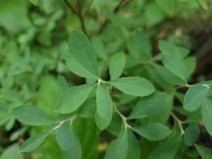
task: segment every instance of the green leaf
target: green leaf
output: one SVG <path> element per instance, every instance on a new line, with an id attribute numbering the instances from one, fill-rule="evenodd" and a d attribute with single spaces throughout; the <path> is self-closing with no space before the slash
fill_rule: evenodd
<path id="1" fill-rule="evenodd" d="M 91 41 L 92 41 L 93 46 L 98 56 L 104 60 L 105 62 L 107 59 L 104 45 L 103 44 L 100 39 L 96 37 L 92 37 Z"/>
<path id="2" fill-rule="evenodd" d="M 98 73 L 97 60 L 95 51 L 91 43 L 87 37 L 82 33 L 78 31 L 74 30 L 73 30 L 70 35 L 68 41 L 69 47 L 71 52 L 79 62 L 85 69 L 96 77 L 98 77 Z"/>
<path id="3" fill-rule="evenodd" d="M 143 98 L 138 101 L 138 102 L 133 109 L 129 117 L 129 119 L 131 119 L 144 118 L 149 116 L 158 114 L 163 108 L 164 108 L 169 96 L 167 94 L 160 92 L 155 92 L 149 96 Z"/>
<path id="4" fill-rule="evenodd" d="M 74 145 L 68 150 L 67 151 L 63 151 L 62 156 L 63 154 L 63 159 L 81 159 L 82 152 L 81 147 L 81 145 L 76 133 L 75 132 L 71 126 L 71 132 L 73 136 L 73 141 Z"/>
<path id="5" fill-rule="evenodd" d="M 165 139 L 171 132 L 169 128 L 162 124 L 156 123 L 147 123 L 149 124 L 141 125 L 143 126 L 133 127 L 133 131 L 134 131 L 140 135 L 150 140 L 158 141 L 161 140 Z"/>
<path id="6" fill-rule="evenodd" d="M 59 87 L 61 91 L 62 92 L 63 92 L 69 88 L 69 86 L 67 82 L 63 76 L 59 75 L 58 74 L 58 78 L 57 82 Z"/>
<path id="7" fill-rule="evenodd" d="M 96 95 L 97 107 L 97 112 L 102 119 L 106 119 L 110 123 L 112 119 L 113 109 L 112 102 L 111 98 L 109 94 L 105 89 L 105 88 L 100 85 L 102 84 L 98 84 L 97 87 Z"/>
<path id="8" fill-rule="evenodd" d="M 200 145 L 195 144 L 195 146 L 197 150 L 202 158 L 203 159 L 211 159 L 212 157 L 212 150 L 208 148 L 204 147 Z"/>
<path id="9" fill-rule="evenodd" d="M 128 147 L 128 135 L 127 135 L 128 133 L 127 128 L 112 144 L 108 149 L 107 151 L 104 159 L 125 159 L 127 157 Z"/>
<path id="10" fill-rule="evenodd" d="M 176 46 L 171 43 L 167 41 L 160 40 L 159 43 L 159 48 L 162 53 L 165 54 L 162 61 L 165 67 L 174 74 L 180 78 L 184 81 L 186 81 L 185 76 L 185 68 L 182 56 L 178 49 L 177 50 Z"/>
<path id="11" fill-rule="evenodd" d="M 72 133 L 69 128 L 62 126 L 60 127 L 55 130 L 55 134 L 57 142 L 59 146 L 63 151 L 67 151 L 68 150 L 75 144 L 74 141 L 74 137 Z"/>
<path id="12" fill-rule="evenodd" d="M 208 87 L 204 86 L 193 86 L 189 88 L 185 95 L 184 100 L 184 108 L 188 111 L 194 111 L 198 109 L 202 103 L 207 94 L 208 90 Z"/>
<path id="13" fill-rule="evenodd" d="M 120 78 L 114 81 L 110 82 L 110 84 L 117 88 L 121 91 L 127 94 L 135 96 L 145 96 L 149 95 L 155 91 L 154 87 L 153 86 L 150 82 L 143 78 L 137 77 L 122 77 L 124 78 Z"/>
<path id="14" fill-rule="evenodd" d="M 175 9 L 175 4 L 176 6 L 175 1 L 176 0 L 155 0 L 158 5 L 166 12 L 170 14 L 172 14 L 173 13 Z"/>
<path id="15" fill-rule="evenodd" d="M 155 148 L 151 154 L 149 158 L 150 159 L 174 159 L 176 153 L 180 144 L 181 140 L 181 136 L 174 138 L 172 138 L 162 142 L 157 146 Z"/>
<path id="16" fill-rule="evenodd" d="M 127 134 L 128 132 L 128 150 L 127 159 L 140 159 L 140 147 L 138 141 L 132 131 L 133 130 L 128 129 L 127 132 L 128 130 Z"/>
<path id="17" fill-rule="evenodd" d="M 78 113 L 79 116 L 87 118 L 94 117 L 95 117 L 96 107 L 96 101 L 93 99 L 89 99 L 85 101 L 80 107 Z"/>
<path id="18" fill-rule="evenodd" d="M 118 53 L 114 55 L 113 55 L 110 61 L 109 70 L 110 74 L 110 78 L 111 80 L 115 80 L 120 77 L 123 71 L 125 66 L 126 58 L 124 53 Z"/>
<path id="19" fill-rule="evenodd" d="M 36 6 L 38 2 L 38 0 L 30 0 L 31 3 Z"/>
<path id="20" fill-rule="evenodd" d="M 17 119 L 21 122 L 28 125 L 32 125 L 37 126 L 42 125 L 46 125 L 54 123 L 54 121 L 47 116 L 43 111 L 38 108 L 34 106 L 28 105 L 22 105 L 24 106 L 20 106 L 14 109 L 14 114 Z"/>
<path id="21" fill-rule="evenodd" d="M 202 120 L 203 120 L 205 127 L 208 132 L 208 133 L 212 135 L 212 102 L 209 98 L 205 98 L 205 99 L 201 107 Z"/>
<path id="22" fill-rule="evenodd" d="M 193 146 L 196 142 L 199 136 L 200 132 L 198 123 L 189 123 L 189 127 L 185 130 L 184 137 L 184 141 L 187 146 Z"/>
<path id="23" fill-rule="evenodd" d="M 100 116 L 96 110 L 95 119 L 95 120 L 97 127 L 101 130 L 102 130 L 108 127 L 111 122 L 111 120 L 109 119 L 105 119 Z"/>
<path id="24" fill-rule="evenodd" d="M 69 113 L 75 111 L 79 106 L 83 104 L 83 103 L 87 98 L 95 86 L 90 84 L 86 84 L 78 86 L 77 86 L 70 88 L 64 92 L 62 94 L 59 98 L 57 103 L 56 110 L 57 111 L 61 113 Z"/>
<path id="25" fill-rule="evenodd" d="M 78 60 L 77 60 L 73 54 L 66 54 L 65 59 L 67 66 L 72 72 L 81 77 L 93 79 L 98 79 L 98 77 L 94 75 L 84 68 Z"/>
<path id="26" fill-rule="evenodd" d="M 167 120 L 169 119 L 170 115 L 173 105 L 173 101 L 174 97 L 173 94 L 171 95 L 169 95 L 169 97 L 166 103 L 165 104 L 164 108 L 157 114 L 152 116 L 149 116 L 148 119 L 149 122 L 155 122 L 163 124 L 166 123 Z"/>
<path id="27" fill-rule="evenodd" d="M 38 134 L 27 139 L 21 146 L 19 151 L 22 152 L 29 152 L 35 150 L 44 140 L 47 136 L 48 136 L 49 132 L 45 132 Z"/>
<path id="28" fill-rule="evenodd" d="M 184 59 L 184 65 L 186 69 L 185 71 L 186 73 L 186 78 L 187 78 L 194 72 L 196 65 L 196 61 L 195 57 L 188 57 Z"/>
<path id="29" fill-rule="evenodd" d="M 136 31 L 136 41 L 140 47 L 142 52 L 144 52 L 147 56 L 148 54 L 149 59 L 151 56 L 152 48 L 150 43 L 147 37 L 146 36 L 146 35 L 139 31 Z"/>

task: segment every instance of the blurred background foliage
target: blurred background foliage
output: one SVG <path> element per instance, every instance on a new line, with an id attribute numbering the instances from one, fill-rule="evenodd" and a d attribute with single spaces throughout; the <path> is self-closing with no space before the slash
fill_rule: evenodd
<path id="1" fill-rule="evenodd" d="M 159 39 L 167 39 L 177 45 L 191 50 L 190 55 L 196 56 L 197 60 L 197 67 L 190 81 L 192 83 L 203 80 L 212 79 L 211 69 L 212 31 L 212 2 L 209 0 L 176 0 L 176 7 L 172 14 L 167 13 L 161 9 L 154 0 L 76 0 L 0 0 L 0 92 L 0 159 L 57 159 L 61 158 L 61 153 L 59 148 L 53 135 L 48 137 L 46 141 L 37 149 L 31 153 L 25 154 L 18 153 L 19 145 L 30 136 L 42 131 L 43 127 L 30 127 L 22 124 L 15 120 L 12 109 L 20 105 L 27 104 L 32 104 L 37 106 L 55 119 L 63 118 L 54 111 L 58 97 L 61 93 L 57 85 L 57 78 L 58 74 L 63 75 L 71 86 L 92 82 L 87 79 L 85 80 L 70 72 L 64 61 L 64 55 L 69 51 L 67 40 L 71 30 L 75 29 L 83 31 L 91 40 L 97 52 L 99 69 L 103 79 L 108 79 L 108 62 L 110 55 L 118 52 L 123 51 L 127 54 L 127 60 L 126 69 L 124 73 L 125 76 L 132 75 L 144 76 L 162 90 L 166 89 L 160 81 L 155 81 L 151 74 L 155 74 L 155 69 L 151 66 L 145 64 L 146 57 L 136 51 L 137 46 L 134 41 L 134 34 L 135 30 L 139 30 L 143 32 L 151 42 L 152 46 L 152 54 L 156 56 L 159 52 L 157 45 Z M 118 117 L 114 117 L 113 122 L 115 124 L 110 126 L 107 131 L 100 132 L 96 127 L 93 118 L 86 119 L 82 118 L 77 118 L 74 122 L 74 126 L 82 145 L 84 159 L 102 158 L 102 157 L 111 141 L 117 134 L 116 127 L 121 121 Z M 147 157 L 158 143 L 144 140 L 140 141 L 142 155 Z M 125 100 L 133 100 L 117 96 L 124 104 Z M 168 116 L 164 119 L 160 118 L 161 122 L 167 121 Z M 153 121 L 159 119 L 156 115 Z M 142 65 L 146 65 L 143 67 L 138 67 Z M 108 131 L 113 134 L 109 135 Z"/>

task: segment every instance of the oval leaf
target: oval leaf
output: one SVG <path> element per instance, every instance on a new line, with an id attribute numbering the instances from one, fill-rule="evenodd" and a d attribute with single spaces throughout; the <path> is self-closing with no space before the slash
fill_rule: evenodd
<path id="1" fill-rule="evenodd" d="M 109 120 L 113 119 L 112 118 L 113 109 L 112 106 L 112 102 L 111 98 L 109 94 L 105 89 L 105 88 L 100 85 L 102 84 L 98 84 L 97 87 L 96 96 L 97 106 L 97 110 L 98 114 L 102 117 L 101 118 Z"/>
<path id="2" fill-rule="evenodd" d="M 64 92 L 62 94 L 59 98 L 57 103 L 56 110 L 57 111 L 61 113 L 69 113 L 75 111 L 79 106 L 83 104 L 83 103 L 87 98 L 93 89 L 94 87 L 94 85 L 89 84 L 85 84 L 83 85 L 77 86 L 70 88 Z"/>
<path id="3" fill-rule="evenodd" d="M 37 126 L 42 125 L 46 125 L 54 123 L 54 121 L 47 116 L 43 111 L 38 108 L 34 106 L 28 105 L 23 105 L 25 106 L 20 106 L 14 109 L 14 114 L 17 119 L 21 122 L 28 125 L 32 125 Z"/>
<path id="4" fill-rule="evenodd" d="M 180 78 L 185 82 L 186 81 L 185 76 L 185 68 L 182 56 L 178 49 L 177 50 L 176 46 L 171 43 L 167 41 L 161 41 L 163 40 L 159 41 L 159 47 L 160 51 L 164 54 L 163 61 L 162 59 L 163 64 L 167 69 Z"/>
<path id="5" fill-rule="evenodd" d="M 140 135 L 150 140 L 158 141 L 161 140 L 165 139 L 171 132 L 171 130 L 169 128 L 162 124 L 156 123 L 150 123 L 137 127 L 133 127 L 133 131 L 134 131 Z"/>
<path id="6" fill-rule="evenodd" d="M 189 88 L 185 95 L 184 102 L 184 108 L 189 111 L 194 111 L 198 109 L 202 103 L 207 94 L 208 90 L 209 89 L 205 86 L 191 86 L 193 87 Z"/>
<path id="7" fill-rule="evenodd" d="M 128 150 L 127 159 L 140 159 L 140 147 L 137 139 L 132 131 L 133 130 L 128 129 Z"/>
<path id="8" fill-rule="evenodd" d="M 125 66 L 126 58 L 124 53 L 120 53 L 113 55 L 111 59 L 109 67 L 110 77 L 111 80 L 115 80 L 120 77 L 123 71 Z"/>
<path id="9" fill-rule="evenodd" d="M 185 130 L 184 139 L 185 144 L 188 146 L 193 146 L 196 142 L 199 136 L 200 132 L 198 123 L 189 123 L 189 127 Z"/>
<path id="10" fill-rule="evenodd" d="M 22 152 L 28 152 L 32 151 L 38 147 L 44 140 L 47 136 L 48 136 L 49 132 L 44 132 L 39 134 L 38 134 L 27 139 L 21 146 L 19 151 Z"/>
<path id="11" fill-rule="evenodd" d="M 71 133 L 73 136 L 73 141 L 74 145 L 68 150 L 67 151 L 63 151 L 62 156 L 63 154 L 63 159 L 81 159 L 82 152 L 81 147 L 81 145 L 76 133 L 75 132 L 72 127 L 71 129 Z"/>
<path id="12" fill-rule="evenodd" d="M 204 123 L 206 129 L 211 136 L 212 134 L 212 102 L 209 98 L 205 98 L 205 99 L 202 105 L 201 109 L 202 119 Z"/>
<path id="13" fill-rule="evenodd" d="M 129 118 L 131 119 L 144 118 L 153 115 L 157 114 L 164 108 L 169 97 L 167 94 L 160 92 L 155 92 L 149 96 L 145 97 L 138 101 L 138 102 L 133 109 L 133 111 L 131 113 Z"/>
<path id="14" fill-rule="evenodd" d="M 121 91 L 127 94 L 135 96 L 145 96 L 149 95 L 155 91 L 154 87 L 153 86 L 150 82 L 143 78 L 137 77 L 122 77 L 124 78 L 120 78 L 114 81 L 110 82 L 110 84 L 117 88 Z"/>
<path id="15" fill-rule="evenodd" d="M 97 79 L 99 78 L 95 76 L 83 67 L 79 61 L 77 60 L 73 54 L 67 54 L 65 57 L 65 59 L 67 66 L 72 72 L 81 77 L 92 79 Z"/>
<path id="16" fill-rule="evenodd" d="M 203 159 L 211 159 L 212 157 L 212 150 L 208 148 L 204 147 L 200 145 L 195 144 L 195 146 L 197 150 L 202 158 Z"/>
<path id="17" fill-rule="evenodd" d="M 96 54 L 94 49 L 91 43 L 87 37 L 82 33 L 78 31 L 74 30 L 73 30 L 70 35 L 68 41 L 69 47 L 71 51 L 71 52 L 84 68 L 96 77 L 98 77 L 98 71 Z"/>
<path id="18" fill-rule="evenodd" d="M 71 132 L 69 128 L 62 126 L 58 128 L 55 131 L 56 139 L 58 144 L 63 151 L 67 151 L 68 150 L 75 144 L 74 142 L 74 138 L 72 133 Z"/>
<path id="19" fill-rule="evenodd" d="M 58 76 L 58 80 L 57 81 L 59 89 L 60 87 L 61 92 L 63 92 L 69 88 L 69 86 L 67 82 L 63 76 L 59 75 Z"/>
<path id="20" fill-rule="evenodd" d="M 108 149 L 105 156 L 105 159 L 125 159 L 127 157 L 128 147 L 128 139 L 127 130 L 125 130 L 112 144 Z"/>
<path id="21" fill-rule="evenodd" d="M 180 145 L 181 140 L 181 136 L 174 138 L 172 138 L 162 142 L 157 146 L 155 148 L 151 154 L 149 158 L 150 159 L 174 159 L 175 155 L 178 150 L 179 145 Z"/>

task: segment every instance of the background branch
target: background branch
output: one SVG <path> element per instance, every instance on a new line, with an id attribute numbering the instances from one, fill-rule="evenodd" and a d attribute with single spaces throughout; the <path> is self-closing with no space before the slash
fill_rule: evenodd
<path id="1" fill-rule="evenodd" d="M 114 14 L 115 12 L 115 14 L 123 8 L 133 0 L 122 0 L 115 8 L 113 11 Z M 108 23 L 109 21 L 109 19 L 105 18 L 102 23 L 99 30 L 98 34 L 102 33 L 103 31 L 103 30 Z"/>

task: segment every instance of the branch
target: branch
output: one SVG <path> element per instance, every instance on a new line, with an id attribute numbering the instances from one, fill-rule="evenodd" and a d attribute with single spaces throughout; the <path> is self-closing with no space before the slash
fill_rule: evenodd
<path id="1" fill-rule="evenodd" d="M 60 122 L 60 124 L 53 128 L 51 131 L 53 131 L 57 129 L 67 122 L 70 122 L 68 121 L 72 122 L 77 116 L 78 115 L 76 115 L 72 116 L 72 117 L 67 119 Z"/>
<path id="2" fill-rule="evenodd" d="M 93 2 L 93 0 L 90 0 L 86 7 L 85 11 L 83 15 L 83 17 L 85 17 L 91 6 Z"/>
<path id="3" fill-rule="evenodd" d="M 119 115 L 122 119 L 125 125 L 125 128 L 127 128 L 127 127 L 131 129 L 133 128 L 127 123 L 127 118 L 121 114 L 121 112 L 117 109 L 115 105 L 113 105 L 114 109 Z"/>
<path id="4" fill-rule="evenodd" d="M 175 116 L 175 115 L 172 111 L 171 114 L 174 119 L 175 121 L 176 119 L 176 123 L 177 122 L 181 132 L 181 134 L 184 134 L 184 130 L 182 126 L 182 124 L 183 122 L 176 117 L 178 116 Z"/>
<path id="5" fill-rule="evenodd" d="M 73 6 L 67 1 L 69 0 L 64 0 L 67 5 L 74 14 L 80 19 L 81 27 L 85 35 L 87 35 L 87 33 L 85 27 L 84 21 L 81 11 L 80 1 L 78 0 L 77 1 L 78 10 L 75 10 Z"/>
<path id="6" fill-rule="evenodd" d="M 113 13 L 117 13 L 119 11 L 132 1 L 133 0 L 122 0 L 115 8 L 113 11 Z M 102 33 L 103 30 L 108 23 L 109 21 L 109 19 L 105 18 L 103 21 L 99 31 L 98 34 Z"/>

